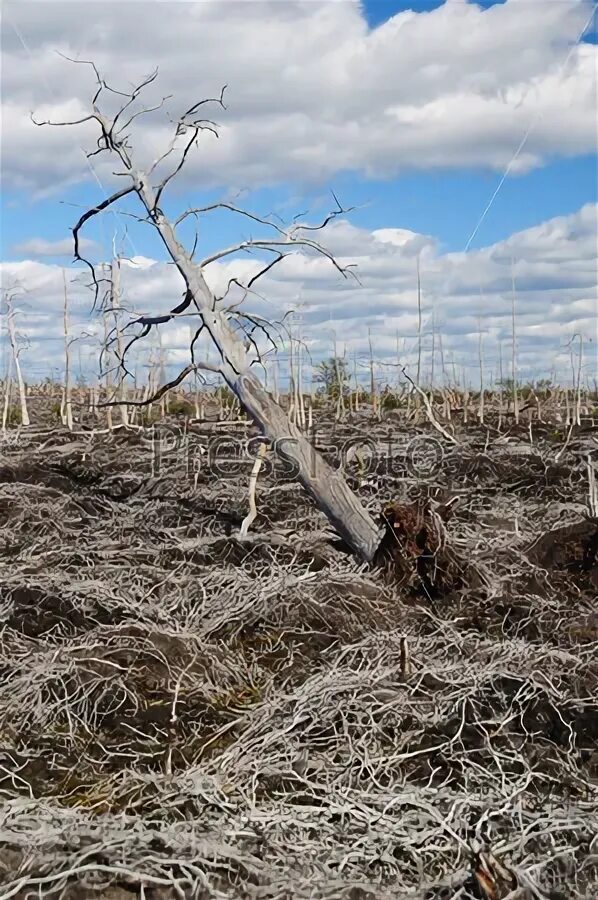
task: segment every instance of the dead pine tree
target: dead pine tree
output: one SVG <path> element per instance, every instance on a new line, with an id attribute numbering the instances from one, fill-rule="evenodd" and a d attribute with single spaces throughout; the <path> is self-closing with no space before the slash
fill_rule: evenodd
<path id="1" fill-rule="evenodd" d="M 519 401 L 517 381 L 517 351 L 516 328 L 516 295 L 515 266 L 514 257 L 511 261 L 512 310 L 512 367 L 513 412 L 516 425 L 519 424 Z"/>
<path id="2" fill-rule="evenodd" d="M 61 407 L 61 421 L 69 430 L 73 430 L 72 395 L 71 368 L 71 359 L 70 350 L 73 340 L 69 336 L 69 321 L 68 298 L 68 291 L 66 273 L 63 268 L 63 283 L 64 293 L 63 316 L 65 363 L 64 383 Z"/>
<path id="3" fill-rule="evenodd" d="M 22 343 L 17 334 L 15 326 L 15 310 L 13 304 L 15 294 L 8 290 L 5 295 L 6 315 L 7 327 L 12 356 L 13 364 L 16 376 L 20 405 L 21 425 L 25 426 L 29 426 L 30 422 L 27 404 L 26 390 L 19 359 L 22 348 Z"/>
<path id="4" fill-rule="evenodd" d="M 121 259 L 115 254 L 110 265 L 110 305 L 114 320 L 114 324 L 116 351 L 117 357 L 120 363 L 124 355 L 124 345 L 121 324 Z M 129 427 L 128 407 L 126 403 L 127 395 L 127 385 L 124 377 L 120 377 L 118 387 L 118 393 L 121 403 L 120 410 L 121 422 L 124 427 Z"/>
<path id="5" fill-rule="evenodd" d="M 377 392 L 377 388 L 374 365 L 374 358 L 371 334 L 371 328 L 368 327 L 369 366 L 370 372 L 370 392 L 373 415 L 379 418 L 379 402 Z"/>
<path id="6" fill-rule="evenodd" d="M 109 331 L 106 314 L 104 312 L 103 319 L 103 341 L 100 360 L 105 360 L 105 369 L 103 373 L 100 370 L 99 379 L 100 383 L 103 375 L 104 381 L 104 389 L 106 398 L 105 402 L 98 402 L 97 406 L 106 406 L 106 424 L 109 431 L 113 430 L 113 423 L 111 399 L 112 395 L 112 375 L 109 348 Z"/>
<path id="7" fill-rule="evenodd" d="M 422 351 L 422 306 L 421 283 L 421 276 L 420 255 L 418 252 L 417 259 L 417 304 L 418 326 L 418 333 L 417 368 L 416 383 L 418 387 L 421 387 L 421 373 Z"/>
<path id="8" fill-rule="evenodd" d="M 302 430 L 305 430 L 306 424 L 306 416 L 305 403 L 303 391 L 303 337 L 301 327 L 302 315 L 299 318 L 299 330 L 296 351 L 296 364 L 297 368 L 296 389 L 297 390 L 296 403 L 299 417 L 298 421 Z"/>
<path id="9" fill-rule="evenodd" d="M 420 253 L 418 253 L 416 260 L 417 298 L 417 317 L 418 321 L 417 336 L 417 367 L 415 383 L 417 387 L 421 387 L 422 350 L 423 338 L 422 330 L 423 326 L 422 313 L 421 271 Z M 410 391 L 408 394 L 407 416 L 409 419 L 411 412 L 411 403 L 414 392 Z M 416 394 L 415 407 L 417 410 L 418 404 L 417 395 Z"/>
<path id="10" fill-rule="evenodd" d="M 343 421 L 345 417 L 345 400 L 344 396 L 345 390 L 345 383 L 341 371 L 337 349 L 336 335 L 335 331 L 332 331 L 333 343 L 333 356 L 334 376 L 336 380 L 336 406 L 335 417 L 336 421 Z"/>
<path id="11" fill-rule="evenodd" d="M 294 355 L 293 332 L 289 327 L 289 366 L 288 383 L 289 381 L 288 394 L 289 398 L 288 413 L 289 421 L 295 424 L 298 422 L 297 384 Z"/>
<path id="12" fill-rule="evenodd" d="M 95 266 L 81 255 L 80 234 L 86 222 L 126 198 L 138 202 L 143 220 L 154 227 L 182 280 L 182 297 L 161 315 L 137 317 L 127 324 L 128 338 L 121 367 L 126 367 L 126 352 L 134 342 L 147 336 L 151 330 L 190 311 L 199 315 L 199 329 L 216 348 L 218 357 L 212 365 L 195 357 L 195 339 L 190 349 L 190 363 L 171 381 L 163 385 L 147 402 L 154 402 L 196 370 L 205 369 L 219 374 L 275 451 L 293 466 L 299 480 L 351 550 L 363 560 L 373 561 L 380 539 L 380 530 L 338 471 L 329 466 L 266 390 L 257 376 L 255 363 L 261 362 L 256 332 L 265 340 L 272 341 L 269 323 L 247 311 L 239 301 L 249 295 L 255 283 L 288 256 L 306 250 L 325 259 L 346 279 L 352 274 L 352 269 L 342 265 L 313 235 L 346 211 L 333 194 L 336 206 L 319 224 L 308 224 L 296 219 L 287 225 L 268 217 L 259 216 L 229 202 L 217 202 L 201 207 L 189 208 L 173 220 L 165 215 L 162 204 L 166 189 L 183 167 L 205 132 L 218 135 L 218 124 L 204 116 L 205 107 L 210 103 L 224 109 L 223 92 L 214 100 L 201 100 L 174 117 L 172 141 L 146 170 L 139 165 L 135 151 L 135 130 L 144 115 L 162 109 L 165 100 L 152 107 L 140 105 L 140 95 L 157 79 L 157 70 L 133 89 L 117 91 L 105 82 L 93 62 L 70 60 L 73 64 L 89 67 L 97 82 L 89 114 L 72 122 L 33 121 L 38 125 L 73 126 L 94 123 L 98 130 L 97 142 L 89 157 L 108 156 L 122 187 L 86 211 L 73 228 L 75 259 L 87 264 L 96 285 Z M 230 211 L 268 231 L 268 237 L 245 239 L 198 260 L 194 257 L 197 248 L 187 249 L 177 229 L 184 223 L 202 218 L 217 209 Z M 206 279 L 206 268 L 214 262 L 254 251 L 271 257 L 247 282 L 232 278 L 223 296 L 217 296 Z M 121 101 L 117 112 L 107 110 L 115 98 Z M 113 406 L 122 404 L 122 400 L 107 400 Z M 130 407 L 144 402 L 126 400 Z"/>
<path id="13" fill-rule="evenodd" d="M 499 364 L 498 396 L 498 430 L 500 430 L 502 426 L 503 414 L 503 399 L 504 381 L 503 368 L 502 345 L 502 340 L 499 340 L 498 344 Z"/>
<path id="14" fill-rule="evenodd" d="M 6 435 L 6 429 L 9 417 L 11 399 L 12 383 L 12 376 L 13 358 L 12 354 L 9 354 L 8 359 L 6 378 L 4 381 L 4 391 L 2 411 L 2 421 L 1 426 L 2 434 Z"/>
<path id="15" fill-rule="evenodd" d="M 354 396 L 354 410 L 356 414 L 359 410 L 359 381 L 357 369 L 357 358 L 355 350 L 353 356 L 353 373 L 355 389 Z"/>
<path id="16" fill-rule="evenodd" d="M 577 426 L 581 426 L 581 377 L 583 358 L 583 336 L 580 334 L 575 334 L 569 343 L 572 373 L 572 386 L 574 401 L 573 423 Z M 573 343 L 576 336 L 579 341 L 579 348 L 577 362 L 577 367 L 574 362 Z"/>
<path id="17" fill-rule="evenodd" d="M 479 328 L 478 332 L 479 336 L 478 347 L 479 373 L 480 378 L 479 397 L 478 418 L 481 425 L 484 425 L 484 412 L 485 414 L 484 403 L 485 396 L 484 389 L 484 366 L 483 343 L 483 335 L 481 317 L 479 320 Z"/>

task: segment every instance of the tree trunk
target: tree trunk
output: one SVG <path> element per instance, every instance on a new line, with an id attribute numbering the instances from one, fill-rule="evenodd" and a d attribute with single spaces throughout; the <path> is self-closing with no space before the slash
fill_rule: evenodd
<path id="1" fill-rule="evenodd" d="M 516 312 L 515 308 L 516 300 L 516 290 L 514 270 L 514 261 L 512 258 L 511 265 L 512 295 L 512 370 L 513 392 L 513 411 L 516 424 L 519 424 L 519 402 L 517 380 L 517 354 L 516 331 Z"/>
<path id="2" fill-rule="evenodd" d="M 357 361 L 356 354 L 354 351 L 353 358 L 353 367 L 355 387 L 354 402 L 354 410 L 356 414 L 359 410 L 359 383 L 357 371 Z"/>
<path id="3" fill-rule="evenodd" d="M 369 362 L 370 364 L 370 390 L 372 409 L 374 415 L 377 416 L 379 411 L 378 406 L 377 388 L 374 371 L 374 361 L 371 337 L 371 329 L 368 327 Z"/>
<path id="4" fill-rule="evenodd" d="M 479 331 L 479 361 L 480 383 L 479 405 L 478 412 L 478 416 L 480 424 L 484 424 L 484 376 L 483 367 L 484 369 L 483 348 L 483 335 L 480 320 Z"/>
<path id="5" fill-rule="evenodd" d="M 350 489 L 339 472 L 335 470 L 317 453 L 298 427 L 289 422 L 284 412 L 264 389 L 253 374 L 245 373 L 228 383 L 249 415 L 273 444 L 278 453 L 292 462 L 296 468 L 298 479 L 352 550 L 364 560 L 371 561 L 379 544 L 381 535 L 373 520 Z"/>
<path id="6" fill-rule="evenodd" d="M 103 318 L 104 334 L 104 343 L 106 363 L 105 381 L 104 383 L 106 396 L 107 400 L 112 400 L 112 384 L 110 368 L 110 357 L 108 349 L 108 325 L 105 313 Z M 108 430 L 112 431 L 113 425 L 112 408 L 109 406 L 106 407 L 106 421 Z"/>
<path id="7" fill-rule="evenodd" d="M 7 301 L 7 323 L 9 338 L 11 346 L 20 402 L 21 416 L 21 423 L 24 427 L 30 425 L 26 399 L 26 390 L 20 366 L 19 357 L 19 349 L 14 324 L 14 312 L 10 304 Z"/>
<path id="8" fill-rule="evenodd" d="M 499 351 L 499 385 L 498 408 L 498 428 L 500 432 L 502 426 L 503 412 L 503 399 L 504 381 L 503 372 L 502 349 L 502 341 L 499 341 L 498 345 Z"/>
<path id="9" fill-rule="evenodd" d="M 297 466 L 299 480 L 353 552 L 365 561 L 372 561 L 380 539 L 379 531 L 373 520 L 338 472 L 331 468 L 315 451 L 297 427 L 291 424 L 284 412 L 274 401 L 250 370 L 251 361 L 243 343 L 232 330 L 225 312 L 216 307 L 214 297 L 204 277 L 201 267 L 196 264 L 178 240 L 173 226 L 157 205 L 155 193 L 144 173 L 132 172 L 135 189 L 192 296 L 207 331 L 220 355 L 219 369 L 220 373 L 241 404 L 263 433 L 274 445 L 275 450 L 285 456 Z"/>
<path id="10" fill-rule="evenodd" d="M 121 274 L 120 257 L 115 257 L 112 262 L 110 267 L 111 285 L 111 306 L 114 318 L 117 350 L 119 365 L 122 361 L 124 349 L 122 333 L 119 314 L 120 312 L 120 292 Z M 125 382 L 124 372 L 119 378 L 118 398 L 124 404 L 119 407 L 122 425 L 128 428 L 129 424 L 128 408 L 125 404 L 127 393 L 127 386 Z"/>
<path id="11" fill-rule="evenodd" d="M 417 298 L 418 320 L 418 340 L 417 363 L 417 370 L 416 383 L 418 387 L 420 386 L 421 376 L 422 343 L 422 315 L 421 292 L 420 256 L 418 252 L 417 261 Z"/>
<path id="12" fill-rule="evenodd" d="M 288 415 L 289 421 L 293 423 L 297 423 L 296 394 L 295 371 L 294 361 L 293 342 L 292 331 L 289 329 L 289 365 L 288 394 L 289 398 Z"/>
<path id="13" fill-rule="evenodd" d="M 575 403 L 575 424 L 581 427 L 581 375 L 583 356 L 583 337 L 580 333 L 579 338 L 579 354 L 577 371 Z"/>
<path id="14" fill-rule="evenodd" d="M 4 383 L 4 394 L 2 418 L 2 433 L 5 433 L 9 414 L 12 388 L 12 373 L 13 359 L 12 355 L 9 355 L 8 364 L 8 369 L 6 379 Z"/>
<path id="15" fill-rule="evenodd" d="M 299 334 L 299 339 L 296 351 L 297 377 L 296 387 L 297 391 L 296 404 L 299 416 L 298 421 L 302 430 L 305 430 L 306 422 L 306 416 L 303 392 L 303 376 L 302 353 L 302 334 L 300 329 Z"/>
<path id="16" fill-rule="evenodd" d="M 70 354 L 69 325 L 68 312 L 68 292 L 66 274 L 63 269 L 64 300 L 63 315 L 64 341 L 65 357 L 64 392 L 64 401 L 62 413 L 62 424 L 67 426 L 68 430 L 73 430 L 72 397 Z"/>

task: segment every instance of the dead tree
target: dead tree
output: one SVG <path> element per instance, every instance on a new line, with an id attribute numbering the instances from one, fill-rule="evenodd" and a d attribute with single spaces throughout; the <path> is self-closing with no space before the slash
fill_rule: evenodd
<path id="1" fill-rule="evenodd" d="M 13 358 L 12 354 L 9 354 L 8 359 L 8 364 L 6 378 L 4 382 L 4 393 L 2 415 L 2 425 L 1 423 L 2 434 L 5 434 L 9 416 L 10 408 L 12 385 L 12 374 Z"/>
<path id="2" fill-rule="evenodd" d="M 72 61 L 91 67 L 98 83 L 89 115 L 71 122 L 34 122 L 40 125 L 77 125 L 94 122 L 99 130 L 96 148 L 87 156 L 109 155 L 124 186 L 83 214 L 73 229 L 75 260 L 88 264 L 95 284 L 95 266 L 80 254 L 80 232 L 86 222 L 126 197 L 137 200 L 143 213 L 141 220 L 154 226 L 184 283 L 184 297 L 164 315 L 139 317 L 130 324 L 139 329 L 127 344 L 119 364 L 123 375 L 126 371 L 126 353 L 133 342 L 147 335 L 152 329 L 192 310 L 201 322 L 191 347 L 191 363 L 172 382 L 160 388 L 160 395 L 198 369 L 214 370 L 221 376 L 275 450 L 293 465 L 297 477 L 353 552 L 366 561 L 373 560 L 380 538 L 379 529 L 341 476 L 318 455 L 297 426 L 293 424 L 257 378 L 253 365 L 261 363 L 256 331 L 271 340 L 270 324 L 240 308 L 257 280 L 291 254 L 303 249 L 326 259 L 345 278 L 352 273 L 310 235 L 346 211 L 335 198 L 336 208 L 317 226 L 294 221 L 287 227 L 270 218 L 263 218 L 225 201 L 187 210 L 172 222 L 164 213 L 161 205 L 166 188 L 182 169 L 190 153 L 204 132 L 218 133 L 218 125 L 201 114 L 209 102 L 224 108 L 222 91 L 218 100 L 199 100 L 175 119 L 173 138 L 166 151 L 145 171 L 137 163 L 130 132 L 139 117 L 161 108 L 164 101 L 153 107 L 137 107 L 139 96 L 157 78 L 157 70 L 130 92 L 117 91 L 107 84 L 91 61 Z M 269 230 L 270 238 L 249 238 L 197 261 L 183 244 L 176 229 L 183 223 L 217 209 L 225 209 Z M 206 281 L 205 269 L 211 262 L 258 250 L 273 257 L 246 283 L 232 278 L 223 297 L 218 297 Z M 196 359 L 194 349 L 199 333 L 204 332 L 219 352 L 215 364 Z M 122 99 L 118 112 L 109 114 L 103 106 L 107 97 Z M 242 300 L 226 307 L 225 301 L 234 284 L 242 293 Z M 110 404 L 122 405 L 117 399 Z"/>
<path id="3" fill-rule="evenodd" d="M 519 424 L 519 402 L 517 380 L 518 373 L 517 370 L 517 352 L 516 329 L 516 295 L 515 268 L 514 259 L 511 259 L 511 266 L 512 300 L 512 374 L 513 396 L 513 411 L 516 424 Z"/>
<path id="4" fill-rule="evenodd" d="M 26 389 L 22 374 L 19 358 L 22 347 L 16 332 L 14 320 L 15 315 L 15 311 L 13 307 L 13 293 L 7 292 L 5 296 L 7 328 L 17 382 L 20 403 L 21 423 L 24 426 L 29 426 L 30 422 L 27 405 L 26 394 Z"/>
<path id="5" fill-rule="evenodd" d="M 422 307 L 421 286 L 420 253 L 417 254 L 417 298 L 418 320 L 418 340 L 417 363 L 417 368 L 416 383 L 419 388 L 421 385 L 421 372 L 422 350 Z"/>
<path id="6" fill-rule="evenodd" d="M 479 398 L 478 416 L 480 424 L 484 425 L 484 367 L 483 344 L 483 335 L 481 319 L 479 319 L 479 342 L 478 346 L 479 354 L 480 393 Z"/>
<path id="7" fill-rule="evenodd" d="M 573 420 L 576 426 L 581 426 L 581 377 L 583 358 L 583 337 L 580 333 L 572 337 L 570 343 L 570 349 L 572 373 L 573 377 L 572 382 L 574 401 L 574 409 Z M 577 367 L 575 367 L 574 362 L 573 350 L 572 345 L 575 337 L 579 338 L 579 351 L 577 363 Z"/>
<path id="8" fill-rule="evenodd" d="M 374 369 L 374 359 L 371 335 L 371 328 L 368 327 L 369 364 L 370 372 L 370 392 L 373 415 L 378 417 L 379 413 L 379 403 L 377 393 L 377 387 Z"/>
<path id="9" fill-rule="evenodd" d="M 114 318 L 114 324 L 117 358 L 122 359 L 124 352 L 124 347 L 120 323 L 121 303 L 121 294 L 120 290 L 121 280 L 121 260 L 115 253 L 110 268 L 110 297 L 111 307 Z M 123 377 L 119 382 L 119 397 L 122 402 L 120 409 L 121 413 L 121 421 L 124 427 L 129 427 L 128 407 L 126 404 L 127 392 L 127 386 Z"/>
<path id="10" fill-rule="evenodd" d="M 109 343 L 109 331 L 106 313 L 103 317 L 103 330 L 104 328 L 102 353 L 106 359 L 106 363 L 104 375 L 104 383 L 105 393 L 108 398 L 112 396 L 112 371 L 110 367 L 110 363 L 108 347 Z M 106 422 L 108 430 L 112 431 L 113 426 L 112 411 L 112 407 L 109 403 L 106 408 Z M 99 401 L 98 406 L 106 405 Z"/>
<path id="11" fill-rule="evenodd" d="M 70 349 L 73 341 L 69 336 L 68 293 L 66 274 L 63 269 L 63 282 L 64 294 L 63 317 L 64 343 L 65 361 L 64 386 L 61 407 L 61 416 L 62 424 L 72 431 L 73 427 L 72 398 L 71 367 Z"/>

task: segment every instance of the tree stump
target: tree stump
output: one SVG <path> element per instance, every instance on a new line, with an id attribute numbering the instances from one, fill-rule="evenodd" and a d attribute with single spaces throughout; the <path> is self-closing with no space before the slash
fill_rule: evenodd
<path id="1" fill-rule="evenodd" d="M 384 569 L 388 577 L 401 586 L 406 586 L 411 592 L 433 598 L 449 593 L 466 585 L 468 565 L 450 545 L 446 527 L 456 505 L 457 497 L 445 504 L 436 506 L 429 500 L 412 503 L 391 502 L 384 507 L 381 514 L 381 523 L 385 531 L 374 561 L 376 565 Z"/>

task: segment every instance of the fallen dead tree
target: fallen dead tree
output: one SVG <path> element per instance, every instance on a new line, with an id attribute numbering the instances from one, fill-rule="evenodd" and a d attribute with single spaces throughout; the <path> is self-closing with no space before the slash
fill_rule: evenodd
<path id="1" fill-rule="evenodd" d="M 188 209 L 173 222 L 165 215 L 161 206 L 164 191 L 185 165 L 189 153 L 203 132 L 219 133 L 214 120 L 202 118 L 203 107 L 210 102 L 224 108 L 222 93 L 217 100 L 200 100 L 177 117 L 170 147 L 145 171 L 139 167 L 132 147 L 131 130 L 134 120 L 155 109 L 135 107 L 141 92 L 156 80 L 157 71 L 130 92 L 118 92 L 106 84 L 93 63 L 82 62 L 92 68 L 98 82 L 90 114 L 77 122 L 39 122 L 35 124 L 72 125 L 95 121 L 100 131 L 94 156 L 107 154 L 121 166 L 117 175 L 124 179 L 125 186 L 83 214 L 73 229 L 75 259 L 86 263 L 90 267 L 98 298 L 100 289 L 95 266 L 80 254 L 80 232 L 85 223 L 126 197 L 135 196 L 145 213 L 145 220 L 154 227 L 184 282 L 184 299 L 163 315 L 138 317 L 132 324 L 140 329 L 122 350 L 119 359 L 122 378 L 126 373 L 126 353 L 134 343 L 155 328 L 191 311 L 197 314 L 200 324 L 191 343 L 191 363 L 172 381 L 152 397 L 136 403 L 150 404 L 193 371 L 208 370 L 221 376 L 277 453 L 295 467 L 298 479 L 352 550 L 364 561 L 372 561 L 380 539 L 378 528 L 339 472 L 330 467 L 312 447 L 303 434 L 260 383 L 251 366 L 261 358 L 254 334 L 257 329 L 271 341 L 269 322 L 239 310 L 239 301 L 223 307 L 224 297 L 217 297 L 205 279 L 205 268 L 214 261 L 257 250 L 271 254 L 273 258 L 245 284 L 231 278 L 226 294 L 234 285 L 245 297 L 259 279 L 292 253 L 304 248 L 327 259 L 346 278 L 352 271 L 341 266 L 329 251 L 309 235 L 324 228 L 327 223 L 346 211 L 340 204 L 317 226 L 296 222 L 285 227 L 228 203 L 217 203 L 201 208 Z M 193 216 L 197 218 L 216 209 L 225 209 L 267 228 L 272 236 L 262 239 L 247 239 L 196 262 L 179 238 L 176 228 Z M 195 358 L 194 345 L 203 331 L 218 350 L 219 360 L 214 364 Z M 124 98 L 121 108 L 113 115 L 103 111 L 98 103 L 107 95 L 119 94 Z M 121 338 L 118 332 L 111 347 L 118 356 Z M 112 400 L 103 405 L 121 405 L 128 401 Z M 166 160 L 178 160 L 165 172 Z"/>

